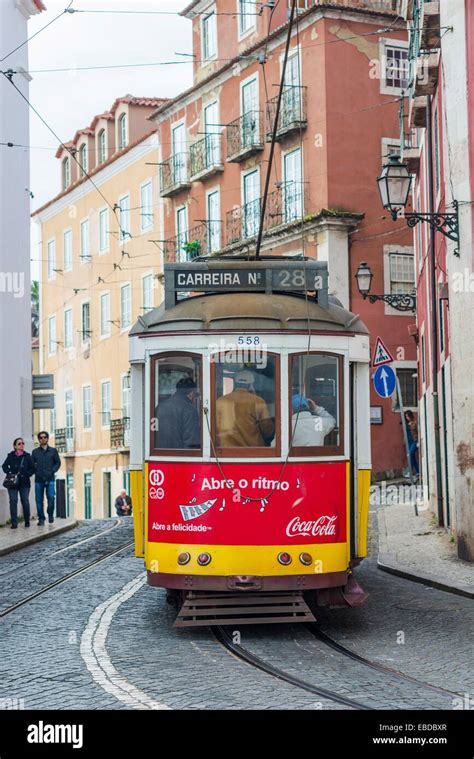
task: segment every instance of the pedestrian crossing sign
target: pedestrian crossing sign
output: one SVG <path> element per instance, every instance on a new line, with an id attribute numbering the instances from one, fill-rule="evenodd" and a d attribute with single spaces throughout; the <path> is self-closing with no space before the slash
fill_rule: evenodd
<path id="1" fill-rule="evenodd" d="M 395 359 L 393 357 L 380 337 L 378 335 L 376 342 L 373 356 L 372 365 L 374 368 L 391 362 Z"/>

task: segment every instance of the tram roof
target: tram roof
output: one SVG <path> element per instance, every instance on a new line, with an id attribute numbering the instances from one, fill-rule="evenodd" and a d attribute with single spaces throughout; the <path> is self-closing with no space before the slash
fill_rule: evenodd
<path id="1" fill-rule="evenodd" d="M 165 310 L 164 303 L 140 317 L 131 330 L 130 335 L 177 332 L 202 332 L 247 330 L 307 331 L 309 323 L 312 332 L 332 332 L 369 334 L 368 329 L 359 316 L 345 309 L 336 298 L 329 296 L 328 305 L 324 307 L 313 300 L 300 294 L 248 292 L 222 293 L 198 295 L 181 300 L 174 306 Z"/>

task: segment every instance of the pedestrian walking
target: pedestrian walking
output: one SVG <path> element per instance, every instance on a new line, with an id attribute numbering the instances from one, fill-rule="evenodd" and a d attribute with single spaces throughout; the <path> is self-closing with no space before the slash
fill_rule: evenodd
<path id="1" fill-rule="evenodd" d="M 44 431 L 38 433 L 39 446 L 33 450 L 32 457 L 35 469 L 35 496 L 38 518 L 38 526 L 43 526 L 45 522 L 45 516 L 43 508 L 44 496 L 46 490 L 47 504 L 48 522 L 53 524 L 54 520 L 55 494 L 55 473 L 59 470 L 61 463 L 59 455 L 56 448 L 48 446 L 49 434 Z"/>
<path id="2" fill-rule="evenodd" d="M 31 455 L 24 450 L 24 442 L 22 438 L 16 438 L 13 442 L 13 449 L 7 456 L 2 466 L 3 471 L 7 475 L 3 484 L 8 490 L 11 521 L 11 528 L 16 529 L 18 525 L 18 497 L 20 497 L 24 519 L 24 527 L 30 527 L 30 509 L 29 496 L 31 483 L 30 478 L 34 471 L 34 464 Z"/>
<path id="3" fill-rule="evenodd" d="M 416 478 L 419 476 L 419 459 L 418 436 L 418 423 L 414 413 L 410 410 L 405 410 L 405 418 L 407 433 L 407 438 L 409 450 L 410 464 Z"/>

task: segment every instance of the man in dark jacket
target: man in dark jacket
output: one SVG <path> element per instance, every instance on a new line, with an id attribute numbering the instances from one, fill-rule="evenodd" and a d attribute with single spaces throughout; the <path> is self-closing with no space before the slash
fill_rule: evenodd
<path id="1" fill-rule="evenodd" d="M 132 513 L 132 502 L 130 497 L 123 489 L 120 494 L 115 501 L 115 508 L 118 516 L 130 516 Z"/>
<path id="2" fill-rule="evenodd" d="M 35 468 L 35 495 L 38 517 L 38 525 L 41 526 L 45 524 L 45 516 L 43 508 L 44 494 L 46 489 L 48 519 L 49 523 L 54 523 L 55 489 L 55 473 L 59 470 L 61 463 L 59 455 L 56 449 L 48 445 L 49 435 L 47 432 L 43 431 L 38 434 L 39 446 L 33 450 L 32 457 Z"/>
<path id="3" fill-rule="evenodd" d="M 198 413 L 194 404 L 197 395 L 196 384 L 191 377 L 184 377 L 177 382 L 175 395 L 159 403 L 156 412 L 158 428 L 155 434 L 155 447 L 159 449 L 179 449 L 200 448 L 201 443 L 200 422 Z"/>

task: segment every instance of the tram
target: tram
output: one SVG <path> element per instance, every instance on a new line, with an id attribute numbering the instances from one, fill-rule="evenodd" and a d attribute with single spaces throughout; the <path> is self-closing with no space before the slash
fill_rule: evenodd
<path id="1" fill-rule="evenodd" d="M 131 395 L 131 487 L 136 555 L 144 559 L 149 585 L 167 589 L 168 600 L 177 604 L 176 626 L 313 620 L 314 608 L 321 605 L 359 605 L 367 597 L 352 573 L 367 553 L 370 468 L 369 334 L 362 321 L 328 294 L 327 263 L 304 258 L 268 258 L 253 260 L 220 257 L 164 264 L 165 303 L 140 317 L 130 332 Z"/>

